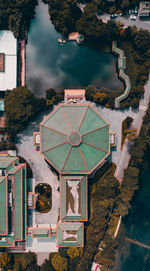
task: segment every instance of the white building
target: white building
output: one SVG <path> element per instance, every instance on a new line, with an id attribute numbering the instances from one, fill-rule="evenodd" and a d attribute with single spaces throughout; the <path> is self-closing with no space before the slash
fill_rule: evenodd
<path id="1" fill-rule="evenodd" d="M 0 31 L 0 91 L 5 91 L 8 89 L 12 89 L 16 87 L 17 85 L 17 39 L 15 38 L 14 37 L 11 31 Z"/>

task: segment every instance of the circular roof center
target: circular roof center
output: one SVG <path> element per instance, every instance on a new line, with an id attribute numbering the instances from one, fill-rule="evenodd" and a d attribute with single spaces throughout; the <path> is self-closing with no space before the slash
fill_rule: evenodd
<path id="1" fill-rule="evenodd" d="M 74 146 L 78 146 L 81 142 L 82 141 L 82 137 L 79 133 L 75 132 L 72 132 L 70 136 L 69 135 L 69 140 L 70 144 Z"/>

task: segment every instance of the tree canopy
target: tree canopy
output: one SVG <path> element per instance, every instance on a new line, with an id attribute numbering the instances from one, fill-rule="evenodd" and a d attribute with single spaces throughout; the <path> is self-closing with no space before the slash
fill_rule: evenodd
<path id="1" fill-rule="evenodd" d="M 24 38 L 26 33 L 26 31 L 28 31 L 30 25 L 31 19 L 32 19 L 34 15 L 34 11 L 35 7 L 37 4 L 37 0 L 0 0 L 0 28 L 3 29 L 7 29 L 11 30 L 16 38 L 21 37 L 19 38 Z"/>
<path id="2" fill-rule="evenodd" d="M 28 122 L 30 120 L 39 112 L 45 108 L 45 103 L 44 99 L 40 98 L 37 98 L 28 88 L 24 87 L 17 87 L 11 91 L 6 95 L 4 100 L 6 117 L 7 126 L 10 133 L 10 134 L 14 135 L 22 130 Z"/>

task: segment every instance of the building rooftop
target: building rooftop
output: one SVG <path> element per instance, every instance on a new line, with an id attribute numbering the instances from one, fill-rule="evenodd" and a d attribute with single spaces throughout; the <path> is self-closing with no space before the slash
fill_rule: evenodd
<path id="1" fill-rule="evenodd" d="M 5 30 L 6 31 L 2 30 L 0 32 L 0 55 L 1 53 L 0 61 L 1 65 L 0 80 L 0 91 L 5 91 L 8 89 L 12 89 L 16 87 L 17 79 L 17 40 L 13 35 L 11 31 Z"/>
<path id="2" fill-rule="evenodd" d="M 57 246 L 62 247 L 76 246 L 77 247 L 83 247 L 84 243 L 84 227 L 83 223 L 58 223 L 57 226 Z"/>
<path id="3" fill-rule="evenodd" d="M 17 157 L 11 157 L 4 155 L 0 155 L 0 207 L 1 205 L 0 212 L 0 232 L 1 238 L 0 243 L 0 247 L 11 247 L 15 246 L 15 242 L 21 241 L 26 238 L 26 168 L 25 164 L 19 164 L 19 161 Z"/>
<path id="4" fill-rule="evenodd" d="M 140 2 L 139 12 L 139 16 L 149 16 L 150 14 L 150 2 L 146 1 L 144 2 Z"/>
<path id="5" fill-rule="evenodd" d="M 40 142 L 41 152 L 51 165 L 56 168 L 59 173 L 64 174 L 90 174 L 108 155 L 110 151 L 109 132 L 109 124 L 91 105 L 87 104 L 61 104 L 54 110 L 44 119 L 40 125 Z"/>
<path id="6" fill-rule="evenodd" d="M 60 219 L 64 221 L 86 221 L 87 219 L 87 180 L 86 176 L 79 176 L 75 175 L 65 176 L 61 175 L 60 178 L 60 187 L 61 191 L 60 196 Z"/>

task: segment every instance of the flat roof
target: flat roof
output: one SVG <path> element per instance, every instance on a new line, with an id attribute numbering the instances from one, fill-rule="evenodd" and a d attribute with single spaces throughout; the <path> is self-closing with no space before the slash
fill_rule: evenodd
<path id="1" fill-rule="evenodd" d="M 17 83 L 17 40 L 13 35 L 11 31 L 5 30 L 1 30 L 0 33 L 0 53 L 6 54 L 5 55 L 5 68 L 4 72 L 0 72 L 0 91 L 4 91 L 8 89 L 12 89 L 16 87 Z"/>
<path id="2" fill-rule="evenodd" d="M 73 95 L 74 97 L 74 95 L 81 96 L 79 95 L 85 96 L 85 89 L 66 89 L 64 90 L 65 96 L 69 96 Z"/>

